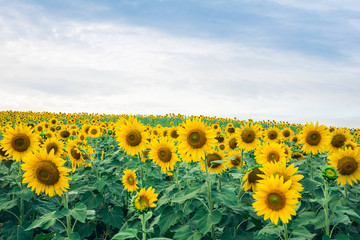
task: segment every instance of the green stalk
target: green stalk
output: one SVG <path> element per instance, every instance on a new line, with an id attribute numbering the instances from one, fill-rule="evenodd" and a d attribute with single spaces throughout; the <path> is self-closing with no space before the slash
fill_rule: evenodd
<path id="1" fill-rule="evenodd" d="M 310 173 L 311 179 L 314 179 L 314 172 L 313 174 L 314 171 L 312 165 L 313 158 L 313 154 L 311 152 L 310 155 Z"/>
<path id="2" fill-rule="evenodd" d="M 325 182 L 325 186 L 323 190 L 324 190 L 324 199 L 325 203 L 324 207 L 325 219 L 325 231 L 326 235 L 330 237 L 331 239 L 330 232 L 330 222 L 329 215 L 328 202 L 327 200 L 329 196 L 328 186 L 328 182 L 326 180 Z"/>
<path id="3" fill-rule="evenodd" d="M 20 197 L 20 215 L 19 219 L 20 219 L 19 224 L 21 227 L 24 221 L 24 202 L 22 197 Z M 19 169 L 20 181 L 20 185 L 22 191 L 23 189 L 22 176 L 21 161 L 19 163 Z"/>
<path id="4" fill-rule="evenodd" d="M 143 169 L 143 165 L 141 159 L 141 155 L 139 152 L 138 156 L 140 167 L 140 179 L 141 177 L 140 182 L 140 188 L 144 187 L 143 186 L 143 175 L 144 177 Z"/>
<path id="5" fill-rule="evenodd" d="M 213 210 L 213 206 L 211 196 L 211 182 L 209 177 L 209 173 L 207 164 L 207 160 L 205 157 L 205 164 L 206 176 L 207 192 L 208 202 L 209 208 L 208 206 L 209 215 L 212 215 Z M 214 227 L 212 224 L 211 229 L 211 238 L 214 239 Z"/>
<path id="6" fill-rule="evenodd" d="M 142 240 L 146 240 L 146 225 L 145 218 L 145 214 L 143 214 L 145 213 L 141 214 L 142 231 Z"/>
<path id="7" fill-rule="evenodd" d="M 349 198 L 348 197 L 347 184 L 344 185 L 344 190 L 345 198 Z"/>
<path id="8" fill-rule="evenodd" d="M 284 233 L 284 239 L 287 240 L 289 239 L 288 235 L 287 224 L 285 223 L 283 223 L 284 230 L 283 235 Z"/>
<path id="9" fill-rule="evenodd" d="M 71 223 L 71 216 L 69 215 L 67 216 L 66 217 L 66 231 L 68 237 L 72 232 Z M 67 208 L 68 210 L 68 195 L 69 194 L 65 193 L 64 192 L 63 201 L 64 208 Z"/>

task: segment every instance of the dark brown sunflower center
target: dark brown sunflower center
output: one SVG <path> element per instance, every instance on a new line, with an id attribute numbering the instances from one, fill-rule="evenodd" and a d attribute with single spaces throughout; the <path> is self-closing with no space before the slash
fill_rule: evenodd
<path id="1" fill-rule="evenodd" d="M 228 133 L 234 133 L 235 132 L 235 128 L 231 127 L 229 128 L 228 129 Z"/>
<path id="2" fill-rule="evenodd" d="M 190 146 L 195 149 L 203 147 L 206 143 L 207 140 L 206 137 L 205 133 L 201 130 L 197 129 L 196 129 L 189 131 L 189 133 L 187 135 L 187 141 Z"/>
<path id="3" fill-rule="evenodd" d="M 226 148 L 224 144 L 220 144 L 219 147 L 219 149 L 223 151 L 224 149 L 225 151 L 225 147 Z"/>
<path id="4" fill-rule="evenodd" d="M 331 141 L 331 145 L 336 148 L 342 148 L 340 147 L 344 146 L 346 139 L 344 135 L 340 134 L 336 134 L 332 139 Z"/>
<path id="5" fill-rule="evenodd" d="M 216 153 L 211 153 L 213 154 L 208 154 L 207 157 L 207 164 L 209 168 L 216 168 L 220 166 L 222 164 L 218 163 L 214 163 L 212 164 L 211 162 L 219 160 L 221 160 L 221 156 L 220 156 Z"/>
<path id="6" fill-rule="evenodd" d="M 278 136 L 276 131 L 272 130 L 268 132 L 268 138 L 271 140 L 273 140 L 277 138 L 277 136 Z"/>
<path id="7" fill-rule="evenodd" d="M 293 137 L 292 141 L 296 143 L 298 140 L 299 139 L 295 136 L 296 137 Z"/>
<path id="8" fill-rule="evenodd" d="M 307 143 L 312 146 L 316 146 L 320 143 L 321 139 L 321 136 L 319 132 L 315 131 L 311 131 L 311 132 L 307 134 L 306 139 L 305 137 L 306 143 Z"/>
<path id="9" fill-rule="evenodd" d="M 44 161 L 39 162 L 36 169 L 36 177 L 42 184 L 49 185 L 53 185 L 57 183 L 59 181 L 60 175 L 59 171 L 56 165 L 51 161 L 47 160 L 42 160 Z"/>
<path id="10" fill-rule="evenodd" d="M 260 170 L 258 169 L 260 168 L 256 168 L 252 170 L 248 176 L 248 179 L 249 183 L 253 183 L 251 184 L 258 182 L 256 181 L 263 179 L 257 175 L 259 174 L 263 174 L 264 173 Z"/>
<path id="11" fill-rule="evenodd" d="M 80 160 L 81 156 L 81 154 L 77 151 L 75 147 L 73 147 L 70 152 L 71 156 L 76 160 Z"/>
<path id="12" fill-rule="evenodd" d="M 273 151 L 272 151 L 268 153 L 267 158 L 268 162 L 278 162 L 280 158 L 279 154 L 277 152 Z"/>
<path id="13" fill-rule="evenodd" d="M 22 133 L 18 133 L 12 138 L 12 142 L 11 145 L 14 150 L 18 152 L 23 152 L 27 150 L 30 146 L 30 139 L 26 134 Z"/>
<path id="14" fill-rule="evenodd" d="M 338 161 L 338 172 L 343 175 L 350 175 L 355 172 L 358 168 L 358 164 L 356 160 L 354 158 L 346 156 L 347 157 L 344 157 Z"/>
<path id="15" fill-rule="evenodd" d="M 286 202 L 286 198 L 285 198 L 284 194 L 280 193 L 270 193 L 268 196 L 267 201 L 266 199 L 267 206 L 271 209 L 275 211 L 278 211 L 284 208 Z"/>
<path id="16" fill-rule="evenodd" d="M 284 138 L 285 137 L 289 137 L 290 135 L 290 131 L 288 130 L 284 130 L 283 133 Z"/>
<path id="17" fill-rule="evenodd" d="M 96 135 L 98 131 L 96 129 L 92 129 L 91 132 L 92 135 Z"/>
<path id="18" fill-rule="evenodd" d="M 47 153 L 50 153 L 51 150 L 54 150 L 54 154 L 56 154 L 58 151 L 58 145 L 55 143 L 49 143 L 46 147 Z"/>
<path id="19" fill-rule="evenodd" d="M 255 130 L 250 129 L 246 129 L 242 132 L 241 137 L 243 142 L 248 143 L 252 143 L 255 139 L 255 135 L 256 135 L 254 131 Z"/>
<path id="20" fill-rule="evenodd" d="M 60 135 L 62 138 L 66 138 L 70 137 L 70 132 L 66 130 L 65 130 L 61 132 Z"/>
<path id="21" fill-rule="evenodd" d="M 237 146 L 237 142 L 236 138 L 232 138 L 229 142 L 229 146 L 231 149 L 235 149 Z"/>
<path id="22" fill-rule="evenodd" d="M 170 162 L 170 161 L 172 157 L 172 153 L 170 149 L 165 147 L 163 147 L 158 150 L 158 155 L 159 159 L 163 162 Z"/>
<path id="23" fill-rule="evenodd" d="M 129 132 L 126 136 L 126 138 L 127 144 L 133 147 L 134 147 L 140 144 L 142 139 L 140 132 L 136 130 L 133 130 Z"/>
<path id="24" fill-rule="evenodd" d="M 224 142 L 224 137 L 222 136 L 218 136 L 214 138 L 220 143 Z"/>
<path id="25" fill-rule="evenodd" d="M 173 130 L 171 133 L 171 137 L 174 138 L 176 138 L 180 135 L 178 135 L 176 130 Z"/>
<path id="26" fill-rule="evenodd" d="M 240 165 L 241 161 L 242 160 L 238 157 L 235 158 L 237 159 L 231 160 L 231 162 L 233 166 L 237 166 Z"/>

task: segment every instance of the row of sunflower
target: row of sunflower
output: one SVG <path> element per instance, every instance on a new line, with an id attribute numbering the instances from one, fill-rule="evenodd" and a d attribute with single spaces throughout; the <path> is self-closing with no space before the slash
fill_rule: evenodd
<path id="1" fill-rule="evenodd" d="M 274 235 L 287 239 L 292 236 L 304 236 L 312 238 L 320 234 L 330 237 L 336 233 L 349 236 L 359 233 L 350 227 L 341 229 L 330 213 L 352 218 L 353 228 L 357 228 L 358 208 L 352 209 L 358 189 L 352 185 L 360 179 L 360 155 L 357 129 L 336 128 L 312 123 L 301 125 L 285 123 L 244 121 L 198 117 L 188 117 L 175 115 L 146 117 L 142 116 L 83 114 L 68 114 L 7 112 L 2 115 L 1 157 L 4 163 L 14 160 L 19 164 L 18 172 L 11 168 L 14 174 L 20 174 L 22 188 L 24 184 L 38 195 L 44 194 L 50 197 L 62 196 L 63 208 L 69 209 L 69 191 L 74 193 L 72 183 L 79 179 L 82 173 L 92 174 L 97 187 L 102 179 L 109 179 L 105 168 L 99 173 L 100 168 L 109 158 L 113 164 L 115 155 L 122 155 L 122 160 L 116 169 L 124 173 L 117 177 L 122 179 L 123 191 L 114 194 L 125 200 L 121 211 L 125 220 L 122 226 L 109 224 L 116 229 L 104 229 L 104 236 L 115 239 L 136 238 L 141 233 L 143 240 L 150 236 L 163 236 L 180 239 L 185 236 L 195 239 L 199 237 L 234 239 L 246 236 L 246 229 L 256 228 L 250 237 L 262 239 Z M 298 219 L 311 216 L 325 220 L 320 232 L 310 224 L 308 229 L 298 228 L 289 221 L 300 212 Z M 75 236 L 74 228 L 79 218 L 75 213 L 79 205 L 69 212 L 64 210 L 64 230 L 68 237 Z M 227 210 L 239 211 L 238 217 L 248 222 L 246 227 L 237 226 L 232 229 L 225 222 Z M 120 204 L 103 200 L 94 211 L 99 219 L 104 203 L 109 211 Z M 348 201 L 342 204 L 342 213 L 336 213 L 336 206 L 329 203 L 343 194 Z M 18 223 L 21 227 L 27 217 L 22 208 L 24 198 L 19 198 Z M 196 180 L 205 185 L 202 191 L 186 192 Z M 178 215 L 185 214 L 182 218 L 175 217 L 176 221 L 169 220 L 163 205 Z M 24 231 L 43 226 L 43 216 L 38 219 L 38 225 L 30 224 Z M 132 228 L 132 217 L 138 216 L 138 228 Z M 161 171 L 151 183 L 150 176 L 157 168 Z M 14 206 L 10 205 L 1 210 L 9 212 Z M 156 207 L 155 212 L 160 212 L 156 217 L 150 209 Z M 106 192 L 91 193 L 103 197 Z M 227 202 L 235 196 L 236 204 Z M 306 202 L 310 206 L 304 207 L 300 202 Z M 200 206 L 207 211 L 196 211 Z M 252 206 L 251 210 L 244 208 L 245 205 Z M 180 196 L 181 202 L 172 196 Z M 4 202 L 16 199 L 4 198 Z M 160 229 L 154 233 L 154 225 Z M 169 185 L 177 190 L 168 190 Z M 316 200 L 321 195 L 324 201 Z M 187 214 L 178 209 L 187 209 Z M 141 173 L 139 180 L 135 172 Z M 92 221 L 81 218 L 81 222 Z M 159 197 L 161 204 L 155 204 Z M 268 224 L 275 224 L 271 230 Z M 87 204 L 85 211 L 91 210 Z M 61 217 L 55 218 L 61 223 Z M 304 184 L 311 189 L 304 189 Z M 34 218 L 39 213 L 33 212 Z M 271 222 L 264 225 L 269 218 Z M 165 219 L 170 221 L 166 226 Z M 89 236 L 97 235 L 92 232 Z"/>

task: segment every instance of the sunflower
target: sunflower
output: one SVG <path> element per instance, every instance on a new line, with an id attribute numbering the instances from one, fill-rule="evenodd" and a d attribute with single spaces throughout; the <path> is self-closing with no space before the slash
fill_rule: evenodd
<path id="1" fill-rule="evenodd" d="M 68 141 L 66 150 L 68 154 L 69 158 L 71 162 L 73 172 L 74 172 L 76 168 L 83 164 L 85 160 L 83 156 L 82 152 L 78 145 L 82 145 L 84 143 L 81 141 L 76 139 L 74 140 L 70 140 Z"/>
<path id="2" fill-rule="evenodd" d="M 218 151 L 209 151 L 211 152 L 207 152 L 205 161 L 200 161 L 199 164 L 201 166 L 201 170 L 204 172 L 206 172 L 205 163 L 206 160 L 207 170 L 208 172 L 213 173 L 220 173 L 224 171 L 227 168 L 226 163 L 227 162 L 219 163 L 213 163 L 211 162 L 221 160 L 225 161 L 226 160 L 225 156 L 222 152 Z"/>
<path id="3" fill-rule="evenodd" d="M 157 198 L 158 194 L 155 193 L 155 189 L 151 187 L 149 187 L 146 191 L 145 188 L 142 188 L 133 199 L 132 202 L 132 209 L 137 212 L 140 213 L 144 213 L 148 211 L 150 207 L 156 207 L 156 204 L 153 203 L 158 200 Z"/>
<path id="4" fill-rule="evenodd" d="M 93 138 L 100 137 L 101 135 L 100 127 L 96 126 L 97 125 L 93 125 L 89 128 L 88 132 L 88 136 Z"/>
<path id="5" fill-rule="evenodd" d="M 137 183 L 138 185 L 138 181 L 136 179 L 136 175 L 135 171 L 133 171 L 128 169 L 123 171 L 124 174 L 122 178 L 122 182 L 124 186 L 124 187 L 128 192 L 132 192 L 137 190 L 138 188 Z"/>
<path id="6" fill-rule="evenodd" d="M 58 140 L 58 139 L 54 137 L 52 138 L 48 138 L 44 143 L 42 146 L 42 148 L 46 149 L 47 153 L 49 153 L 53 150 L 56 157 L 57 157 L 61 156 L 64 147 L 64 143 Z"/>
<path id="7" fill-rule="evenodd" d="M 7 129 L 5 133 L 3 133 L 4 138 L 1 142 L 4 151 L 6 151 L 8 155 L 14 159 L 14 160 L 19 161 L 39 148 L 39 136 L 32 131 L 31 128 L 23 125 L 19 125 L 14 128 Z"/>
<path id="8" fill-rule="evenodd" d="M 309 153 L 316 154 L 320 153 L 326 150 L 326 148 L 330 141 L 330 136 L 328 130 L 327 130 L 325 125 L 320 125 L 320 127 L 318 121 L 315 126 L 311 121 L 310 125 L 308 122 L 303 128 L 303 130 L 300 136 L 299 143 L 299 144 L 303 144 L 302 149 L 305 153 Z"/>
<path id="9" fill-rule="evenodd" d="M 243 160 L 241 158 L 241 152 L 239 151 L 229 151 L 227 155 L 227 158 L 230 159 L 232 159 L 227 162 L 227 166 L 228 168 L 235 167 L 238 169 L 240 169 L 244 164 Z"/>
<path id="10" fill-rule="evenodd" d="M 178 128 L 176 127 L 171 127 L 169 131 L 169 135 L 171 139 L 176 140 L 178 137 L 179 136 L 177 132 L 178 130 Z"/>
<path id="11" fill-rule="evenodd" d="M 225 128 L 225 133 L 229 136 L 233 135 L 234 133 L 235 135 L 235 130 L 236 130 L 232 123 L 228 123 L 226 127 Z"/>
<path id="12" fill-rule="evenodd" d="M 328 157 L 330 165 L 337 169 L 338 173 L 338 178 L 337 180 L 338 184 L 342 185 L 342 186 L 347 184 L 345 183 L 349 183 L 352 187 L 353 183 L 353 180 L 356 184 L 359 179 L 360 181 L 360 167 L 359 169 L 360 161 L 360 150 L 358 149 L 353 150 L 349 148 L 350 149 L 340 150 L 335 153 L 333 153 Z"/>
<path id="13" fill-rule="evenodd" d="M 50 197 L 56 196 L 56 194 L 60 196 L 69 189 L 69 185 L 68 181 L 72 179 L 66 176 L 71 170 L 62 166 L 66 161 L 54 155 L 53 151 L 47 153 L 45 149 L 40 152 L 26 156 L 24 161 L 25 163 L 20 166 L 25 172 L 23 175 L 23 183 L 28 183 L 28 188 L 31 188 L 32 192 L 35 189 L 36 194 L 38 195 L 43 192 Z"/>
<path id="14" fill-rule="evenodd" d="M 256 201 L 252 205 L 258 216 L 264 215 L 265 220 L 270 219 L 277 226 L 279 219 L 284 223 L 288 223 L 291 218 L 291 215 L 296 216 L 296 210 L 298 202 L 298 193 L 294 190 L 290 190 L 291 184 L 291 180 L 284 181 L 283 177 L 276 175 L 277 176 L 272 175 L 257 185 L 257 190 L 253 196 Z"/>
<path id="15" fill-rule="evenodd" d="M 271 162 L 281 162 L 286 161 L 286 155 L 284 149 L 281 144 L 273 143 L 265 143 L 262 145 L 258 146 L 258 147 L 255 151 L 255 158 L 258 164 L 265 164 Z"/>
<path id="16" fill-rule="evenodd" d="M 179 135 L 178 140 L 179 141 L 178 150 L 183 153 L 190 154 L 194 161 L 200 161 L 205 158 L 205 151 L 211 150 L 209 149 L 216 144 L 215 134 L 212 129 L 203 123 L 200 118 L 194 117 L 196 118 L 188 119 L 185 123 L 182 128 L 179 129 L 178 132 Z"/>
<path id="17" fill-rule="evenodd" d="M 281 131 L 281 134 L 280 134 L 282 138 L 282 139 L 287 140 L 291 140 L 294 134 L 293 129 L 292 131 L 290 127 L 285 127 L 287 128 L 283 128 Z"/>
<path id="18" fill-rule="evenodd" d="M 291 158 L 294 159 L 295 159 L 299 161 L 306 159 L 305 158 L 305 156 L 300 152 L 292 152 Z"/>
<path id="19" fill-rule="evenodd" d="M 290 165 L 287 167 L 285 162 L 275 163 L 276 162 L 271 162 L 264 165 L 264 166 L 259 169 L 263 172 L 264 172 L 264 175 L 259 175 L 264 179 L 272 175 L 277 175 L 283 177 L 284 183 L 289 180 L 291 180 L 291 185 L 290 190 L 296 190 L 294 191 L 301 192 L 303 189 L 302 184 L 298 182 L 305 177 L 304 176 L 300 174 L 295 174 L 299 168 L 294 166 L 294 163 Z M 301 197 L 300 193 L 299 197 Z"/>
<path id="20" fill-rule="evenodd" d="M 260 131 L 261 127 L 257 124 L 248 122 L 250 123 L 245 124 L 239 129 L 237 129 L 238 133 L 236 134 L 237 140 L 237 147 L 245 151 L 250 151 L 254 149 L 260 142 L 259 138 L 260 136 Z"/>
<path id="21" fill-rule="evenodd" d="M 1 162 L 3 160 L 5 160 L 9 158 L 9 156 L 5 150 L 4 151 L 2 146 L 0 146 L 0 158 Z"/>
<path id="22" fill-rule="evenodd" d="M 345 149 L 350 148 L 353 150 L 355 150 L 357 148 L 357 144 L 353 141 L 348 141 L 350 140 L 346 141 L 344 145 Z"/>
<path id="23" fill-rule="evenodd" d="M 279 129 L 275 127 L 270 127 L 270 128 L 265 130 L 264 135 L 264 141 L 269 142 L 277 142 L 281 137 Z"/>
<path id="24" fill-rule="evenodd" d="M 50 119 L 49 123 L 52 125 L 56 125 L 58 122 L 59 121 L 55 118 L 51 118 L 53 119 Z"/>
<path id="25" fill-rule="evenodd" d="M 63 129 L 61 129 L 58 133 L 57 135 L 59 139 L 63 140 L 64 141 L 68 140 L 70 138 L 71 134 L 69 130 L 65 128 Z"/>
<path id="26" fill-rule="evenodd" d="M 260 170 L 260 166 L 256 166 L 252 168 L 245 174 L 245 175 L 242 180 L 243 182 L 243 187 L 245 191 L 249 191 L 251 188 L 253 192 L 255 192 L 257 188 L 256 189 L 257 185 L 262 179 L 260 176 L 261 174 L 265 174 Z"/>
<path id="27" fill-rule="evenodd" d="M 139 154 L 144 150 L 145 150 L 147 146 L 147 142 L 146 140 L 150 137 L 149 134 L 144 130 L 146 130 L 146 126 L 137 121 L 135 118 L 130 117 L 125 123 L 121 124 L 118 125 L 116 131 L 116 139 L 119 143 L 119 147 L 124 149 L 124 150 L 128 155 L 132 155 L 133 156 Z"/>
<path id="28" fill-rule="evenodd" d="M 151 145 L 149 154 L 149 158 L 153 160 L 154 163 L 161 167 L 161 170 L 166 172 L 170 170 L 173 170 L 175 165 L 177 161 L 179 161 L 178 155 L 176 154 L 176 150 L 175 146 L 173 142 L 166 138 L 162 138 L 157 141 L 158 140 L 154 140 Z"/>
<path id="29" fill-rule="evenodd" d="M 225 141 L 227 148 L 231 150 L 235 150 L 236 147 L 237 149 L 237 140 L 235 136 L 233 135 L 228 137 L 227 137 Z"/>
<path id="30" fill-rule="evenodd" d="M 331 133 L 331 137 L 330 144 L 327 145 L 327 149 L 331 152 L 336 152 L 341 149 L 345 146 L 345 142 L 354 140 L 353 136 L 351 135 L 349 131 L 343 128 L 338 128 L 340 129 L 336 129 Z"/>

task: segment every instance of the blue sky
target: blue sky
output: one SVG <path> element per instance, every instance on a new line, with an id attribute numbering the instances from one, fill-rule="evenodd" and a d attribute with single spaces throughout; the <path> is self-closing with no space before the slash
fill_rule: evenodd
<path id="1" fill-rule="evenodd" d="M 141 114 L 155 114 L 178 113 L 189 115 L 202 115 L 246 119 L 287 121 L 301 123 L 316 121 L 329 125 L 353 127 L 360 127 L 360 98 L 358 93 L 360 86 L 360 2 L 356 0 L 337 1 L 333 0 L 305 1 L 286 0 L 179 1 L 9 1 L 0 0 L 0 93 L 3 99 L 0 105 L 0 110 L 23 110 L 61 112 L 93 112 Z"/>

